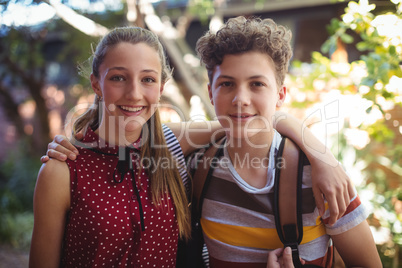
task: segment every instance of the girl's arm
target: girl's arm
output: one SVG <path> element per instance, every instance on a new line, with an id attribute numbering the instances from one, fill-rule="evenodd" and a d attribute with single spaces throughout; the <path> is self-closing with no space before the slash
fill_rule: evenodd
<path id="1" fill-rule="evenodd" d="M 62 242 L 65 229 L 66 217 L 70 204 L 69 170 L 66 163 L 55 160 L 51 160 L 42 166 L 39 172 L 34 194 L 34 224 L 30 251 L 29 264 L 30 268 L 54 267 L 55 268 L 60 266 Z"/>
<path id="2" fill-rule="evenodd" d="M 358 225 L 350 230 L 338 235 L 332 235 L 333 242 L 343 261 L 347 267 L 356 267 L 375 268 L 382 267 L 381 261 L 370 229 L 367 221 L 364 221 Z"/>
<path id="3" fill-rule="evenodd" d="M 276 112 L 276 124 L 275 128 L 283 135 L 288 137 L 296 143 L 306 155 L 310 162 L 312 169 L 312 175 L 313 191 L 316 203 L 322 217 L 325 210 L 324 197 L 328 203 L 330 214 L 329 224 L 334 224 L 344 213 L 351 200 L 355 193 L 352 182 L 342 167 L 329 149 L 318 140 L 312 133 L 308 127 L 304 126 L 302 122 L 289 114 L 281 112 Z"/>

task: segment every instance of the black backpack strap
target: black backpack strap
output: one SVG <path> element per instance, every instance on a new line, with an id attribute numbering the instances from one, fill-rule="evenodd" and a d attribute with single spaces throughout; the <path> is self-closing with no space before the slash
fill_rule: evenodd
<path id="1" fill-rule="evenodd" d="M 192 176 L 192 184 L 191 213 L 191 238 L 187 241 L 179 241 L 179 244 L 177 256 L 176 268 L 204 268 L 206 260 L 203 254 L 204 243 L 202 230 L 200 222 L 203 199 L 208 188 L 209 182 L 217 160 L 222 151 L 222 144 L 225 139 L 223 138 L 210 145 L 201 158 L 197 160 L 197 164 L 193 175 Z"/>
<path id="2" fill-rule="evenodd" d="M 296 268 L 302 266 L 300 260 L 298 246 L 302 239 L 303 235 L 303 229 L 301 205 L 302 203 L 301 187 L 303 171 L 303 155 L 299 147 L 293 143 L 290 139 L 283 137 L 275 160 L 276 168 L 275 176 L 274 203 L 275 222 L 278 235 L 285 247 L 289 246 L 292 250 L 292 256 L 294 265 Z"/>
<path id="3" fill-rule="evenodd" d="M 225 138 L 221 138 L 221 139 L 214 143 L 207 149 L 202 158 L 198 163 L 192 179 L 193 183 L 193 190 L 192 207 L 196 210 L 196 214 L 200 219 L 202 209 L 203 199 L 208 188 L 210 178 L 218 160 L 218 156 L 222 153 L 223 145 Z"/>

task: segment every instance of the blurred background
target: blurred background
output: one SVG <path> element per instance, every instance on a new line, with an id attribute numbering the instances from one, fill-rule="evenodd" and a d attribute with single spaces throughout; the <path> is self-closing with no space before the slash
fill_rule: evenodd
<path id="1" fill-rule="evenodd" d="M 36 177 L 41 164 L 40 156 L 46 153 L 47 145 L 56 134 L 71 136 L 71 120 L 90 106 L 94 97 L 88 81 L 90 70 L 88 59 L 100 36 L 116 26 L 136 25 L 147 28 L 157 33 L 166 49 L 174 74 L 165 89 L 162 99 L 162 116 L 164 121 L 209 120 L 215 116 L 207 95 L 207 76 L 194 51 L 196 40 L 207 30 L 216 30 L 226 19 L 240 15 L 270 18 L 292 30 L 294 54 L 286 81 L 288 93 L 284 110 L 300 118 L 306 127 L 310 128 L 346 167 L 370 213 L 369 220 L 384 267 L 402 267 L 402 46 L 402 0 L 354 1 L 312 0 L 60 0 L 41 1 L 37 0 L 0 0 L 0 121 L 3 125 L 0 129 L 0 267 L 27 267 L 28 254 L 33 223 L 32 200 Z"/>

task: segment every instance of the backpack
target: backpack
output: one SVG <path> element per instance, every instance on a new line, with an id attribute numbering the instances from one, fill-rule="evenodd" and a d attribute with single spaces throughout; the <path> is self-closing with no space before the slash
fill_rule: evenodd
<path id="1" fill-rule="evenodd" d="M 289 139 L 283 136 L 275 161 L 276 169 L 275 173 L 274 196 L 274 209 L 275 223 L 278 235 L 285 248 L 288 246 L 292 249 L 292 257 L 295 268 L 303 267 L 307 268 L 320 267 L 313 265 L 302 265 L 300 261 L 298 246 L 302 240 L 303 234 L 302 211 L 301 212 L 302 196 L 301 192 L 302 186 L 303 164 L 307 159 L 304 154 L 296 144 Z M 190 240 L 186 242 L 181 241 L 179 244 L 177 263 L 176 267 L 188 267 L 201 268 L 205 267 L 205 253 L 203 259 L 203 248 L 204 244 L 202 230 L 200 221 L 202 210 L 203 200 L 209 185 L 210 180 L 216 162 L 223 153 L 223 146 L 225 138 L 222 138 L 207 149 L 193 174 L 192 185 L 193 190 L 191 207 L 192 215 L 191 219 L 192 223 L 192 236 Z"/>

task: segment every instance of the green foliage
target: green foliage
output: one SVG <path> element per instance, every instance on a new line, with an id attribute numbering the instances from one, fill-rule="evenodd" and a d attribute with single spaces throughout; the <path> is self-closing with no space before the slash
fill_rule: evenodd
<path id="1" fill-rule="evenodd" d="M 34 219 L 32 212 L 27 212 L 15 214 L 11 214 L 6 212 L 2 216 L 0 220 L 0 239 L 3 243 L 7 243 L 11 245 L 15 248 L 18 248 L 28 250 L 30 245 L 33 225 Z"/>
<path id="2" fill-rule="evenodd" d="M 299 94 L 308 91 L 314 91 L 320 96 L 335 91 L 360 103 L 361 107 L 351 110 L 359 114 L 347 114 L 343 119 L 345 123 L 337 140 L 340 158 L 348 156 L 349 165 L 360 173 L 363 179 L 358 188 L 361 197 L 365 199 L 373 212 L 370 216 L 370 220 L 377 230 L 389 230 L 390 239 L 379 246 L 384 267 L 398 267 L 398 253 L 402 247 L 402 186 L 402 145 L 395 142 L 397 138 L 401 138 L 401 127 L 390 129 L 391 116 L 389 112 L 394 107 L 402 105 L 402 70 L 401 66 L 402 58 L 402 36 L 400 32 L 402 25 L 402 0 L 394 0 L 390 3 L 387 10 L 377 11 L 375 5 L 364 0 L 358 2 L 350 1 L 341 18 L 333 18 L 327 28 L 330 36 L 322 46 L 322 52 L 331 55 L 337 50 L 340 43 L 348 45 L 356 44 L 356 48 L 362 52 L 360 59 L 351 63 L 343 62 L 336 63 L 319 52 L 312 53 L 312 64 L 297 62 L 292 62 L 290 81 L 297 87 L 305 87 L 299 90 Z M 307 97 L 305 102 L 307 107 L 317 99 Z M 354 142 L 350 133 L 360 134 Z M 361 39 L 355 43 L 353 36 L 357 36 Z M 294 106 L 300 105 L 300 101 L 293 101 Z M 364 138 L 368 140 L 361 143 Z M 360 106 L 352 102 L 352 105 Z"/>
<path id="3" fill-rule="evenodd" d="M 26 152 L 24 149 L 26 145 L 23 140 L 15 151 L 9 152 L 8 158 L 0 165 L 0 241 L 11 244 L 15 247 L 26 248 L 29 246 L 33 223 L 32 203 L 33 199 L 33 193 L 37 174 L 41 164 L 39 159 L 35 158 L 31 158 L 25 154 Z"/>

